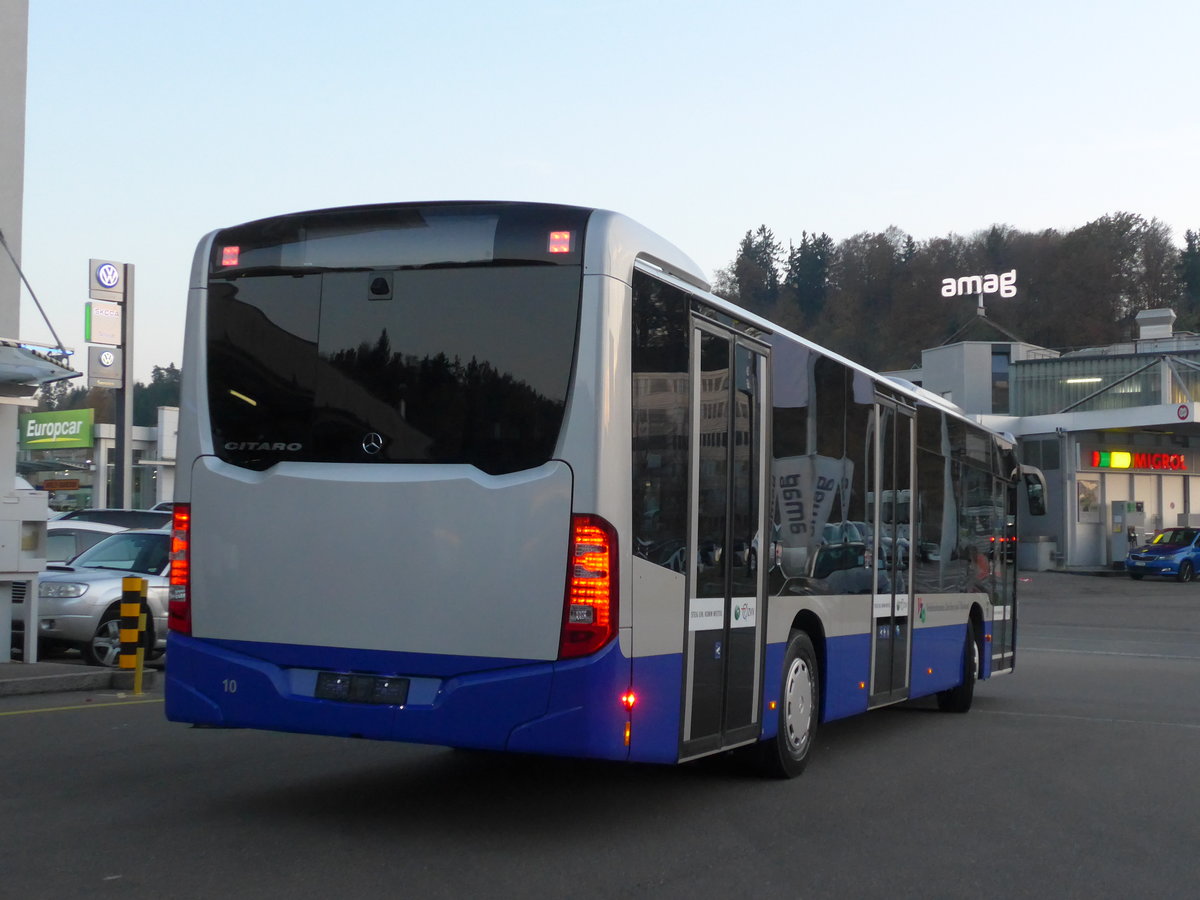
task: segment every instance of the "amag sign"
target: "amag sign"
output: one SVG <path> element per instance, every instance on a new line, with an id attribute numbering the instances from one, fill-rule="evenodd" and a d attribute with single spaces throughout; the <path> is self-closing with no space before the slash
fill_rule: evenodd
<path id="1" fill-rule="evenodd" d="M 19 447 L 24 450 L 82 448 L 93 447 L 94 409 L 61 411 L 21 414 L 19 418 L 20 440 Z"/>

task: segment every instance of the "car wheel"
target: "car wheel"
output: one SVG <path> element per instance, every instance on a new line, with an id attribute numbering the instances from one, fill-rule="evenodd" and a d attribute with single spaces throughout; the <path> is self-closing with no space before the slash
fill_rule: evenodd
<path id="1" fill-rule="evenodd" d="M 964 713 L 970 710 L 973 700 L 973 690 L 980 671 L 980 649 L 976 639 L 974 623 L 968 620 L 963 655 L 964 673 L 962 683 L 954 688 L 937 693 L 938 708 L 947 712 Z"/>
<path id="2" fill-rule="evenodd" d="M 1185 559 L 1180 565 L 1179 571 L 1177 577 L 1178 581 L 1186 583 L 1194 579 L 1194 570 L 1191 562 Z"/>
<path id="3" fill-rule="evenodd" d="M 104 614 L 93 636 L 81 649 L 84 660 L 88 665 L 114 667 L 118 665 L 121 651 L 120 632 L 120 617 L 118 609 L 110 609 Z"/>
<path id="4" fill-rule="evenodd" d="M 819 675 L 815 652 L 810 638 L 804 631 L 794 631 L 784 657 L 783 676 L 776 737 L 761 745 L 762 765 L 765 774 L 781 778 L 791 778 L 801 774 L 811 754 L 819 719 Z"/>

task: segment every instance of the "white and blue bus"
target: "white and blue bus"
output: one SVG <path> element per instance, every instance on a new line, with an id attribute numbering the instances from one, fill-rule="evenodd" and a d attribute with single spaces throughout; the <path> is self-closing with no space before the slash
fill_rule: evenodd
<path id="1" fill-rule="evenodd" d="M 1041 477 L 1018 466 L 1011 439 L 986 430 L 934 395 L 870 372 L 714 295 L 697 266 L 674 246 L 626 217 L 603 210 L 531 203 L 399 203 L 288 214 L 212 232 L 197 247 L 189 293 L 173 542 L 166 710 L 175 721 L 594 758 L 672 763 L 755 745 L 769 771 L 788 777 L 803 769 L 819 723 L 927 695 L 956 712 L 970 707 L 975 682 L 1014 668 L 1016 609 L 1014 561 L 992 549 Z"/>

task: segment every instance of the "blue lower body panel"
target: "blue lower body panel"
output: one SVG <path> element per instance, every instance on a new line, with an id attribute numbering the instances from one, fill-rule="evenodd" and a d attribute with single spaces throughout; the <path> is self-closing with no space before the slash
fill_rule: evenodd
<path id="1" fill-rule="evenodd" d="M 965 624 L 915 629 L 912 633 L 912 658 L 910 695 L 915 698 L 929 695 L 953 688 L 962 682 L 966 628 Z"/>
<path id="2" fill-rule="evenodd" d="M 823 647 L 815 648 L 821 659 L 824 679 L 821 684 L 822 723 L 867 712 L 871 657 L 871 634 L 860 634 L 828 638 Z M 963 653 L 966 629 L 964 625 L 915 629 L 912 633 L 912 652 L 909 696 L 914 698 L 933 694 L 955 687 L 963 678 Z M 769 707 L 771 702 L 779 702 L 786 642 L 767 644 L 763 686 L 763 738 L 773 738 L 777 730 L 777 713 Z M 981 677 L 990 674 L 986 669 Z"/>
<path id="3" fill-rule="evenodd" d="M 870 635 L 843 636 L 827 639 L 822 647 L 814 647 L 823 665 L 823 679 L 820 685 L 821 697 L 821 721 L 826 722 L 867 711 L 867 693 L 863 685 L 868 682 L 870 661 Z M 770 708 L 770 702 L 781 702 L 783 662 L 788 644 L 781 642 L 767 645 L 763 689 L 763 739 L 774 738 L 777 733 L 778 713 Z"/>
<path id="4" fill-rule="evenodd" d="M 642 762 L 673 763 L 679 759 L 682 719 L 683 657 L 682 653 L 633 658 L 633 685 L 638 698 L 632 714 L 631 759 Z"/>
<path id="5" fill-rule="evenodd" d="M 628 758 L 624 727 L 630 716 L 619 700 L 630 683 L 630 661 L 621 654 L 618 642 L 585 659 L 564 662 L 493 659 L 207 640 L 172 634 L 169 640 L 169 665 L 166 671 L 166 714 L 170 720 L 220 727 L 241 727 L 499 750 L 513 750 L 614 759 Z M 402 706 L 323 699 L 314 696 L 319 672 L 356 673 L 409 679 L 408 698 Z"/>

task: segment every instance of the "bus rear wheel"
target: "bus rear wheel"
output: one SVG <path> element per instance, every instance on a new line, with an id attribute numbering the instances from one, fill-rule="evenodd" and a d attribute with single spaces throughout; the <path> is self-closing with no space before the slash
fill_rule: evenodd
<path id="1" fill-rule="evenodd" d="M 963 680 L 957 687 L 937 693 L 937 701 L 940 709 L 947 712 L 964 713 L 970 710 L 972 704 L 974 687 L 980 671 L 980 649 L 976 638 L 974 622 L 969 620 L 967 624 L 963 655 Z"/>
<path id="2" fill-rule="evenodd" d="M 761 748 L 764 773 L 772 777 L 791 778 L 801 774 L 811 754 L 819 720 L 819 674 L 814 647 L 806 632 L 793 631 L 784 658 L 777 731 L 775 738 L 764 743 Z"/>

